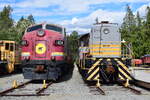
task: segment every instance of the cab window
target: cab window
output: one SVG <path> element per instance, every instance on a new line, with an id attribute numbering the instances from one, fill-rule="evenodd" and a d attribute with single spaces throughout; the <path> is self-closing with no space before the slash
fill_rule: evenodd
<path id="1" fill-rule="evenodd" d="M 51 30 L 62 33 L 62 28 L 57 26 L 51 25 L 46 25 L 46 29 Z"/>
<path id="2" fill-rule="evenodd" d="M 42 25 L 35 25 L 37 26 L 29 27 L 27 30 L 27 32 L 36 31 L 34 30 L 42 29 Z"/>
<path id="3" fill-rule="evenodd" d="M 10 45 L 10 51 L 13 51 L 14 50 L 14 46 L 12 42 Z"/>
<path id="4" fill-rule="evenodd" d="M 5 50 L 9 50 L 9 43 L 6 43 L 5 46 Z"/>

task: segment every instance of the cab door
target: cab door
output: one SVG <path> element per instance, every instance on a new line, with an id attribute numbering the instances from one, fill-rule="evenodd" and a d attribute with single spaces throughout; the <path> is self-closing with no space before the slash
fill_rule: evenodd
<path id="1" fill-rule="evenodd" d="M 47 49 L 47 42 L 44 40 L 36 40 L 35 43 L 35 57 L 39 58 L 43 58 L 46 57 Z"/>

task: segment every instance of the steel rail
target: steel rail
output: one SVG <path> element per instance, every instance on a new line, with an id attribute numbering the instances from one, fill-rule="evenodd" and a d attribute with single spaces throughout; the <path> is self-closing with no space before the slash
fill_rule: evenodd
<path id="1" fill-rule="evenodd" d="M 141 91 L 134 88 L 130 86 L 126 86 L 128 87 L 124 87 L 130 89 L 131 91 L 138 95 L 141 95 L 142 94 Z"/>
<path id="2" fill-rule="evenodd" d="M 100 93 L 102 95 L 106 95 L 104 91 L 101 87 L 95 86 L 87 86 L 89 87 L 91 92 L 95 92 L 96 91 Z M 92 90 L 91 91 L 91 89 L 92 89 Z M 94 89 L 94 90 L 93 91 L 93 89 Z"/>
<path id="3" fill-rule="evenodd" d="M 0 91 L 0 96 L 3 96 L 7 93 L 11 92 L 16 89 L 20 88 L 32 82 L 32 80 L 28 81 L 19 85 L 15 88 L 13 87 L 5 90 L 1 92 Z"/>
<path id="4" fill-rule="evenodd" d="M 37 94 L 39 95 L 35 94 L 5 94 L 0 96 L 19 96 L 17 97 L 22 96 L 49 96 L 51 94 Z"/>
<path id="5" fill-rule="evenodd" d="M 129 89 L 134 93 L 138 95 L 142 94 L 141 91 L 136 89 L 128 84 L 128 86 L 125 86 L 125 81 L 117 81 L 118 84 L 123 86 L 124 88 Z"/>
<path id="6" fill-rule="evenodd" d="M 49 86 L 53 84 L 53 82 L 49 82 L 47 86 L 46 84 L 46 88 L 42 88 L 37 92 L 36 93 L 37 95 L 41 95 L 41 93 L 43 93 Z"/>
<path id="7" fill-rule="evenodd" d="M 98 92 L 103 95 L 106 95 L 103 89 L 99 87 L 97 87 Z"/>
<path id="8" fill-rule="evenodd" d="M 150 91 L 150 83 L 149 82 L 145 82 L 140 80 L 134 80 L 133 84 L 140 87 L 145 89 L 149 91 Z"/>
<path id="9" fill-rule="evenodd" d="M 13 92 L 13 90 L 18 89 L 32 82 L 32 80 L 27 82 L 26 82 L 17 86 L 17 88 L 10 88 L 1 92 L 0 91 L 0 96 L 48 96 L 51 94 L 42 94 L 49 86 L 53 84 L 53 82 L 49 82 L 46 86 L 44 89 L 44 87 L 38 90 L 38 92 L 37 92 L 34 94 L 35 93 L 31 94 L 8 94 L 6 93 Z"/>

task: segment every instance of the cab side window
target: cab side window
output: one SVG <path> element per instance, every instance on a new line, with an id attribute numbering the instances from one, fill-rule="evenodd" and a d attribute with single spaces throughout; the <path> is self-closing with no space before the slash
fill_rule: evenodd
<path id="1" fill-rule="evenodd" d="M 14 46 L 12 42 L 10 45 L 10 51 L 13 51 L 14 50 Z"/>
<path id="2" fill-rule="evenodd" d="M 5 46 L 5 50 L 9 50 L 9 43 L 6 43 Z"/>

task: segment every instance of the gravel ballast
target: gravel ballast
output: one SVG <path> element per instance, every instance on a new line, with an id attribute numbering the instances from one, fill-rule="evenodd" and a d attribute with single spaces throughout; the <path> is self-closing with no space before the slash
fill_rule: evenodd
<path id="1" fill-rule="evenodd" d="M 133 93 L 129 90 L 116 85 L 110 86 L 102 86 L 103 89 L 106 93 L 106 95 L 98 95 L 100 94 L 96 91 L 91 91 L 91 88 L 86 85 L 83 81 L 80 75 L 76 66 L 75 66 L 72 77 L 68 80 L 52 84 L 44 93 L 47 93 L 51 95 L 47 96 L 42 96 L 36 97 L 34 96 L 30 97 L 26 96 L 20 97 L 0 97 L 0 100 L 101 100 L 99 99 L 104 100 L 150 100 L 150 92 L 146 91 L 142 89 L 138 88 L 136 89 L 140 89 L 142 91 L 142 95 L 137 95 Z M 29 80 L 24 80 L 22 74 L 14 74 L 16 75 L 12 75 L 1 77 L 0 78 L 0 91 L 1 91 L 8 88 L 12 86 L 12 84 L 13 80 L 17 80 L 18 84 L 22 82 L 28 81 Z M 36 84 L 35 83 L 28 85 L 25 89 L 23 88 L 20 90 L 16 90 L 15 93 L 31 93 L 35 92 L 36 89 L 42 87 L 42 83 Z M 24 91 L 26 92 L 23 92 Z"/>

